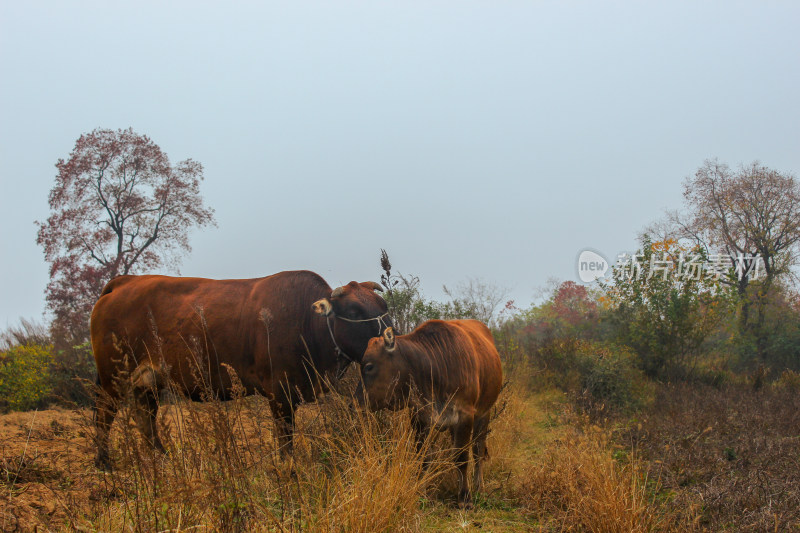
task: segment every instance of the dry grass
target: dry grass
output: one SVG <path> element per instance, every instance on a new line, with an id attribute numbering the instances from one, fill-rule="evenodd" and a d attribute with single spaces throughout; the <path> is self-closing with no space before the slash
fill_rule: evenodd
<path id="1" fill-rule="evenodd" d="M 112 451 L 115 469 L 112 473 L 99 472 L 92 466 L 93 445 L 89 411 L 6 414 L 2 454 L 12 470 L 24 451 L 36 467 L 22 470 L 19 484 L 3 486 L 4 513 L 0 530 L 29 529 L 39 526 L 53 531 L 82 529 L 90 531 L 415 531 L 440 528 L 442 521 L 459 529 L 461 523 L 492 522 L 498 516 L 513 531 L 528 524 L 528 515 L 518 514 L 509 484 L 526 460 L 526 447 L 532 433 L 531 416 L 541 416 L 528 398 L 509 392 L 504 394 L 507 406 L 490 435 L 491 459 L 486 468 L 485 498 L 478 499 L 479 510 L 467 513 L 457 509 L 454 469 L 444 450 L 450 444 L 444 435 L 430 434 L 425 446 L 435 446 L 433 463 L 424 470 L 414 439 L 406 413 L 367 413 L 350 409 L 343 397 L 333 395 L 299 409 L 294 460 L 281 459 L 274 446 L 271 417 L 263 398 L 249 397 L 227 402 L 192 403 L 183 400 L 162 405 L 158 420 L 168 455 L 155 454 L 143 441 L 126 408 L 121 409 L 112 431 Z"/>
<path id="2" fill-rule="evenodd" d="M 550 529 L 602 532 L 641 532 L 657 530 L 663 521 L 663 513 L 651 500 L 648 488 L 648 479 L 638 461 L 628 458 L 624 463 L 615 459 L 608 441 L 608 433 L 595 425 L 585 433 L 574 429 L 566 436 L 550 444 L 537 456 L 523 476 L 520 489 L 520 498 L 528 509 Z"/>
<path id="3" fill-rule="evenodd" d="M 501 395 L 502 414 L 492 424 L 484 489 L 471 512 L 459 510 L 455 502 L 456 485 L 453 467 L 441 453 L 430 469 L 423 469 L 406 413 L 368 413 L 350 409 L 344 397 L 332 394 L 299 409 L 294 460 L 282 459 L 274 447 L 271 418 L 264 398 L 250 397 L 227 402 L 194 403 L 181 400 L 163 405 L 158 421 L 169 455 L 154 454 L 144 443 L 124 408 L 112 431 L 115 472 L 103 473 L 93 469 L 90 412 L 57 410 L 38 413 L 14 413 L 0 417 L 0 531 L 163 531 L 600 531 L 785 530 L 796 527 L 800 505 L 798 399 L 786 389 L 718 390 L 694 387 L 662 388 L 647 416 L 595 425 L 572 413 L 563 394 L 550 390 L 532 394 L 512 384 Z M 448 445 L 446 436 L 430 435 L 427 444 L 438 450 Z"/>
<path id="4" fill-rule="evenodd" d="M 90 529 L 121 531 L 206 530 L 211 531 L 415 531 L 415 510 L 431 481 L 443 472 L 438 463 L 424 470 L 410 425 L 400 416 L 382 416 L 351 409 L 343 396 L 328 396 L 323 403 L 300 409 L 294 456 L 283 459 L 275 447 L 270 414 L 263 398 L 240 398 L 227 402 L 212 401 L 201 404 L 184 402 L 166 409 L 161 419 L 168 455 L 161 455 L 143 444 L 132 424 L 122 424 L 113 447 L 119 451 L 115 471 L 105 477 L 105 493 L 91 513 L 75 521 Z"/>
<path id="5" fill-rule="evenodd" d="M 649 476 L 660 480 L 661 488 L 659 495 L 674 512 L 683 514 L 696 528 L 742 531 L 779 531 L 800 529 L 800 395 L 791 387 L 765 387 L 757 392 L 747 384 L 718 389 L 705 386 L 686 384 L 660 387 L 654 406 L 642 419 L 630 421 L 615 438 L 624 448 L 634 450 L 646 462 Z"/>

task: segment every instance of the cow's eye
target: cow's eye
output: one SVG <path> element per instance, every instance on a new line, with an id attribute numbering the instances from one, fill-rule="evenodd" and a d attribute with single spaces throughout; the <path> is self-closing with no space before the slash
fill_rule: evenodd
<path id="1" fill-rule="evenodd" d="M 364 366 L 364 369 L 365 373 L 369 373 L 373 371 L 374 369 L 374 364 L 370 362 Z"/>

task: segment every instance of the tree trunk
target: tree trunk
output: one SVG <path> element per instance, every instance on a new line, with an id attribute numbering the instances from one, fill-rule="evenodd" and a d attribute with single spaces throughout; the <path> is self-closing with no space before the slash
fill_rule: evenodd
<path id="1" fill-rule="evenodd" d="M 756 352 L 758 360 L 762 363 L 766 360 L 767 354 L 767 333 L 765 330 L 765 319 L 767 303 L 767 296 L 769 289 L 769 279 L 766 279 L 764 287 L 759 287 L 756 304 L 756 320 L 753 329 L 753 333 L 756 344 Z"/>
<path id="2" fill-rule="evenodd" d="M 747 293 L 748 280 L 744 275 L 741 280 L 737 283 L 737 292 L 741 303 L 740 308 L 738 324 L 738 329 L 741 336 L 746 337 L 748 333 L 748 326 L 750 310 L 750 304 L 749 297 Z"/>

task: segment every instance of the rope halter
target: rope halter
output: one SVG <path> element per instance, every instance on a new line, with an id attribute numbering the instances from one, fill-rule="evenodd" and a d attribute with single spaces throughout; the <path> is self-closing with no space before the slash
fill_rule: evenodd
<path id="1" fill-rule="evenodd" d="M 376 317 L 365 319 L 351 319 L 339 316 L 332 312 L 326 316 L 326 321 L 329 332 L 337 354 L 337 370 L 336 379 L 338 380 L 342 378 L 350 364 L 356 360 L 348 355 L 338 344 L 335 338 L 331 324 L 331 318 L 334 317 L 345 322 L 356 323 L 362 323 L 376 321 L 378 329 L 377 336 L 380 336 L 384 330 L 388 327 L 384 319 L 390 314 L 387 312 Z"/>

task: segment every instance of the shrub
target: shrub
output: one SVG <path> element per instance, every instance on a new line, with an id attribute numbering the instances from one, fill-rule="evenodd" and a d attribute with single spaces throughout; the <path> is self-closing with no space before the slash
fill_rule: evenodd
<path id="1" fill-rule="evenodd" d="M 528 375 L 529 388 L 538 389 L 555 386 L 577 399 L 580 406 L 585 409 L 610 408 L 616 410 L 627 410 L 639 407 L 647 396 L 645 376 L 639 368 L 637 355 L 629 346 L 611 341 L 616 333 L 610 329 L 608 297 L 590 291 L 586 288 L 568 280 L 555 287 L 550 297 L 541 304 L 515 314 L 503 322 L 494 332 L 499 351 L 507 369 Z"/>
<path id="2" fill-rule="evenodd" d="M 471 278 L 455 287 L 455 291 L 443 286 L 443 290 L 451 301 L 442 302 L 426 298 L 421 289 L 419 276 L 391 272 L 392 266 L 386 251 L 382 249 L 380 264 L 384 272 L 381 276 L 381 283 L 386 290 L 383 294 L 393 321 L 395 330 L 402 334 L 409 333 L 425 321 L 435 319 L 445 320 L 464 319 L 475 319 L 490 325 L 495 324 L 495 312 L 506 295 L 506 290 L 495 285 Z M 507 307 L 513 303 L 508 301 Z"/>
<path id="3" fill-rule="evenodd" d="M 697 370 L 694 373 L 691 381 L 719 389 L 735 381 L 736 381 L 736 376 L 729 371 L 716 365 L 707 365 L 705 366 L 699 366 Z"/>
<path id="4" fill-rule="evenodd" d="M 13 410 L 28 410 L 41 406 L 50 393 L 50 377 L 49 366 L 52 361 L 52 346 L 47 346 L 33 344 L 15 346 L 5 351 L 0 354 L 0 399 L 0 407 Z"/>
<path id="5" fill-rule="evenodd" d="M 64 350 L 54 352 L 49 370 L 51 378 L 52 390 L 52 395 L 54 399 L 72 404 L 87 406 L 91 404 L 93 400 L 87 392 L 87 384 L 94 383 L 96 376 L 96 368 L 90 341 Z"/>
<path id="6" fill-rule="evenodd" d="M 787 369 L 786 368 L 774 384 L 774 387 L 779 390 L 782 389 L 796 393 L 800 391 L 800 373 Z"/>
<path id="7" fill-rule="evenodd" d="M 569 281 L 554 287 L 547 301 L 526 310 L 518 310 L 511 301 L 506 305 L 504 318 L 493 331 L 500 354 L 506 368 L 515 372 L 523 372 L 529 375 L 528 386 L 533 390 L 555 386 L 567 391 L 580 386 L 576 370 L 576 353 L 584 342 L 600 341 L 608 336 L 603 318 L 604 309 L 598 305 L 595 296 L 584 287 Z"/>
<path id="8" fill-rule="evenodd" d="M 743 361 L 745 368 L 760 364 L 767 364 L 774 369 L 776 374 L 782 369 L 800 370 L 800 317 L 800 297 L 787 287 L 773 287 L 773 289 L 765 295 L 765 314 L 764 323 L 759 326 L 764 337 L 764 359 L 755 361 Z"/>
<path id="9" fill-rule="evenodd" d="M 617 331 L 619 341 L 633 348 L 638 357 L 639 365 L 650 377 L 687 377 L 709 351 L 708 341 L 717 330 L 723 318 L 729 315 L 731 299 L 730 288 L 726 289 L 719 280 L 705 275 L 697 276 L 698 268 L 709 259 L 702 249 L 685 247 L 670 239 L 653 243 L 647 234 L 641 238 L 641 249 L 612 269 L 612 283 L 603 285 L 611 308 L 611 316 Z"/>
<path id="10" fill-rule="evenodd" d="M 636 356 L 629 348 L 611 343 L 582 343 L 576 355 L 575 365 L 580 379 L 580 399 L 584 408 L 608 407 L 614 409 L 626 410 L 640 407 L 646 396 L 644 375 L 636 366 Z"/>

